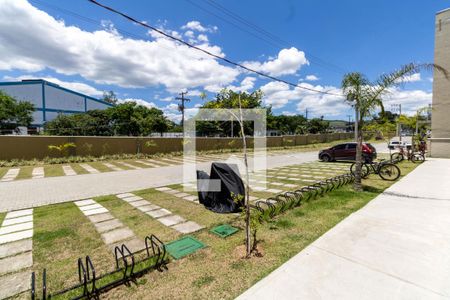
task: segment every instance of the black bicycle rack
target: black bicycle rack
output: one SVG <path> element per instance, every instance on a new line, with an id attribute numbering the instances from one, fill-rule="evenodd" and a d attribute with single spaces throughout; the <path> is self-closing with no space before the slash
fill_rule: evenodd
<path id="1" fill-rule="evenodd" d="M 261 224 L 268 219 L 266 218 L 272 218 L 292 208 L 300 206 L 303 201 L 308 201 L 318 196 L 322 196 L 326 193 L 350 183 L 354 182 L 354 177 L 351 173 L 347 173 L 323 180 L 301 188 L 297 190 L 285 192 L 269 198 L 265 200 L 260 200 L 256 201 L 255 205 L 250 205 L 250 208 L 254 211 L 259 214 L 258 219 Z"/>
<path id="2" fill-rule="evenodd" d="M 167 269 L 167 253 L 164 243 L 155 236 L 153 235 L 145 237 L 145 248 L 132 253 L 127 246 L 123 244 L 114 248 L 115 262 L 115 269 L 99 276 L 96 273 L 93 262 L 88 255 L 85 259 L 79 258 L 77 262 L 78 270 L 78 283 L 67 288 L 53 293 L 48 292 L 46 273 L 46 269 L 43 269 L 42 278 L 42 297 L 38 299 L 36 287 L 36 276 L 34 271 L 31 275 L 31 300 L 40 299 L 44 300 L 62 297 L 61 298 L 74 300 L 79 299 L 89 299 L 98 298 L 100 294 L 122 284 L 128 284 L 151 270 L 157 270 L 161 272 Z M 137 260 L 136 256 L 144 256 Z M 137 266 L 144 266 L 137 270 Z"/>

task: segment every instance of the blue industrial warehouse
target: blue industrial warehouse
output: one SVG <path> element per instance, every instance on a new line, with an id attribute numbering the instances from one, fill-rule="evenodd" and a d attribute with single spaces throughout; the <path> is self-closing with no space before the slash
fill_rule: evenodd
<path id="1" fill-rule="evenodd" d="M 92 97 L 60 86 L 45 80 L 39 79 L 32 79 L 28 80 L 23 80 L 19 82 L 0 82 L 0 90 L 20 101 L 27 101 L 33 103 L 36 109 L 33 115 L 33 126 L 40 127 L 46 122 L 56 118 L 58 114 L 64 114 L 83 113 L 90 110 L 99 109 L 105 109 L 112 106 L 112 104 Z"/>

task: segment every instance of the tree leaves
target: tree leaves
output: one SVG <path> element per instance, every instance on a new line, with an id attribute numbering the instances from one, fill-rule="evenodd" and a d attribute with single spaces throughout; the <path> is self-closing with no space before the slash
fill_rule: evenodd
<path id="1" fill-rule="evenodd" d="M 19 126 L 29 126 L 33 120 L 32 113 L 35 109 L 33 104 L 29 102 L 19 102 L 12 97 L 0 91 L 0 129 L 14 129 Z"/>

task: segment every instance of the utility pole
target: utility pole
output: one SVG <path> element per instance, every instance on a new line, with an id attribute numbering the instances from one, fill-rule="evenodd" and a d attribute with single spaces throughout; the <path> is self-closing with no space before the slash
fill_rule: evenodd
<path id="1" fill-rule="evenodd" d="M 180 93 L 181 97 L 176 97 L 176 100 L 180 100 L 181 102 L 182 103 L 178 104 L 178 110 L 181 111 L 182 115 L 182 118 L 180 124 L 182 128 L 184 125 L 184 116 L 185 106 L 185 102 L 189 102 L 191 100 L 187 98 L 185 98 L 185 95 L 189 92 L 185 91 L 187 92 L 182 92 Z"/>
<path id="2" fill-rule="evenodd" d="M 308 119 L 308 110 L 306 107 L 305 112 L 305 116 L 307 122 Z"/>
<path id="3" fill-rule="evenodd" d="M 348 127 L 351 131 L 352 128 L 351 123 L 351 115 L 347 115 L 348 117 Z"/>

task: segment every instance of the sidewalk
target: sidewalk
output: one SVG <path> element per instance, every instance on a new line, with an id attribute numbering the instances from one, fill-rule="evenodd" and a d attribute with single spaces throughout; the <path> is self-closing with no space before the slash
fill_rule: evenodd
<path id="1" fill-rule="evenodd" d="M 237 299 L 359 299 L 450 299 L 450 160 L 435 159 L 427 161 L 360 210 L 352 214 L 302 251 L 241 295 Z"/>
<path id="2" fill-rule="evenodd" d="M 0 184 L 0 212 L 40 206 L 50 204 L 85 199 L 100 196 L 123 193 L 149 188 L 157 187 L 174 184 L 178 184 L 183 182 L 183 165 L 143 169 L 72 176 L 51 177 L 36 179 L 19 180 L 10 182 L 4 182 Z M 282 166 L 309 162 L 317 160 L 317 151 L 311 152 L 303 152 L 283 154 L 268 157 L 267 162 L 267 168 L 272 168 Z M 199 163 L 196 168 L 204 170 L 209 172 L 211 163 Z"/>

